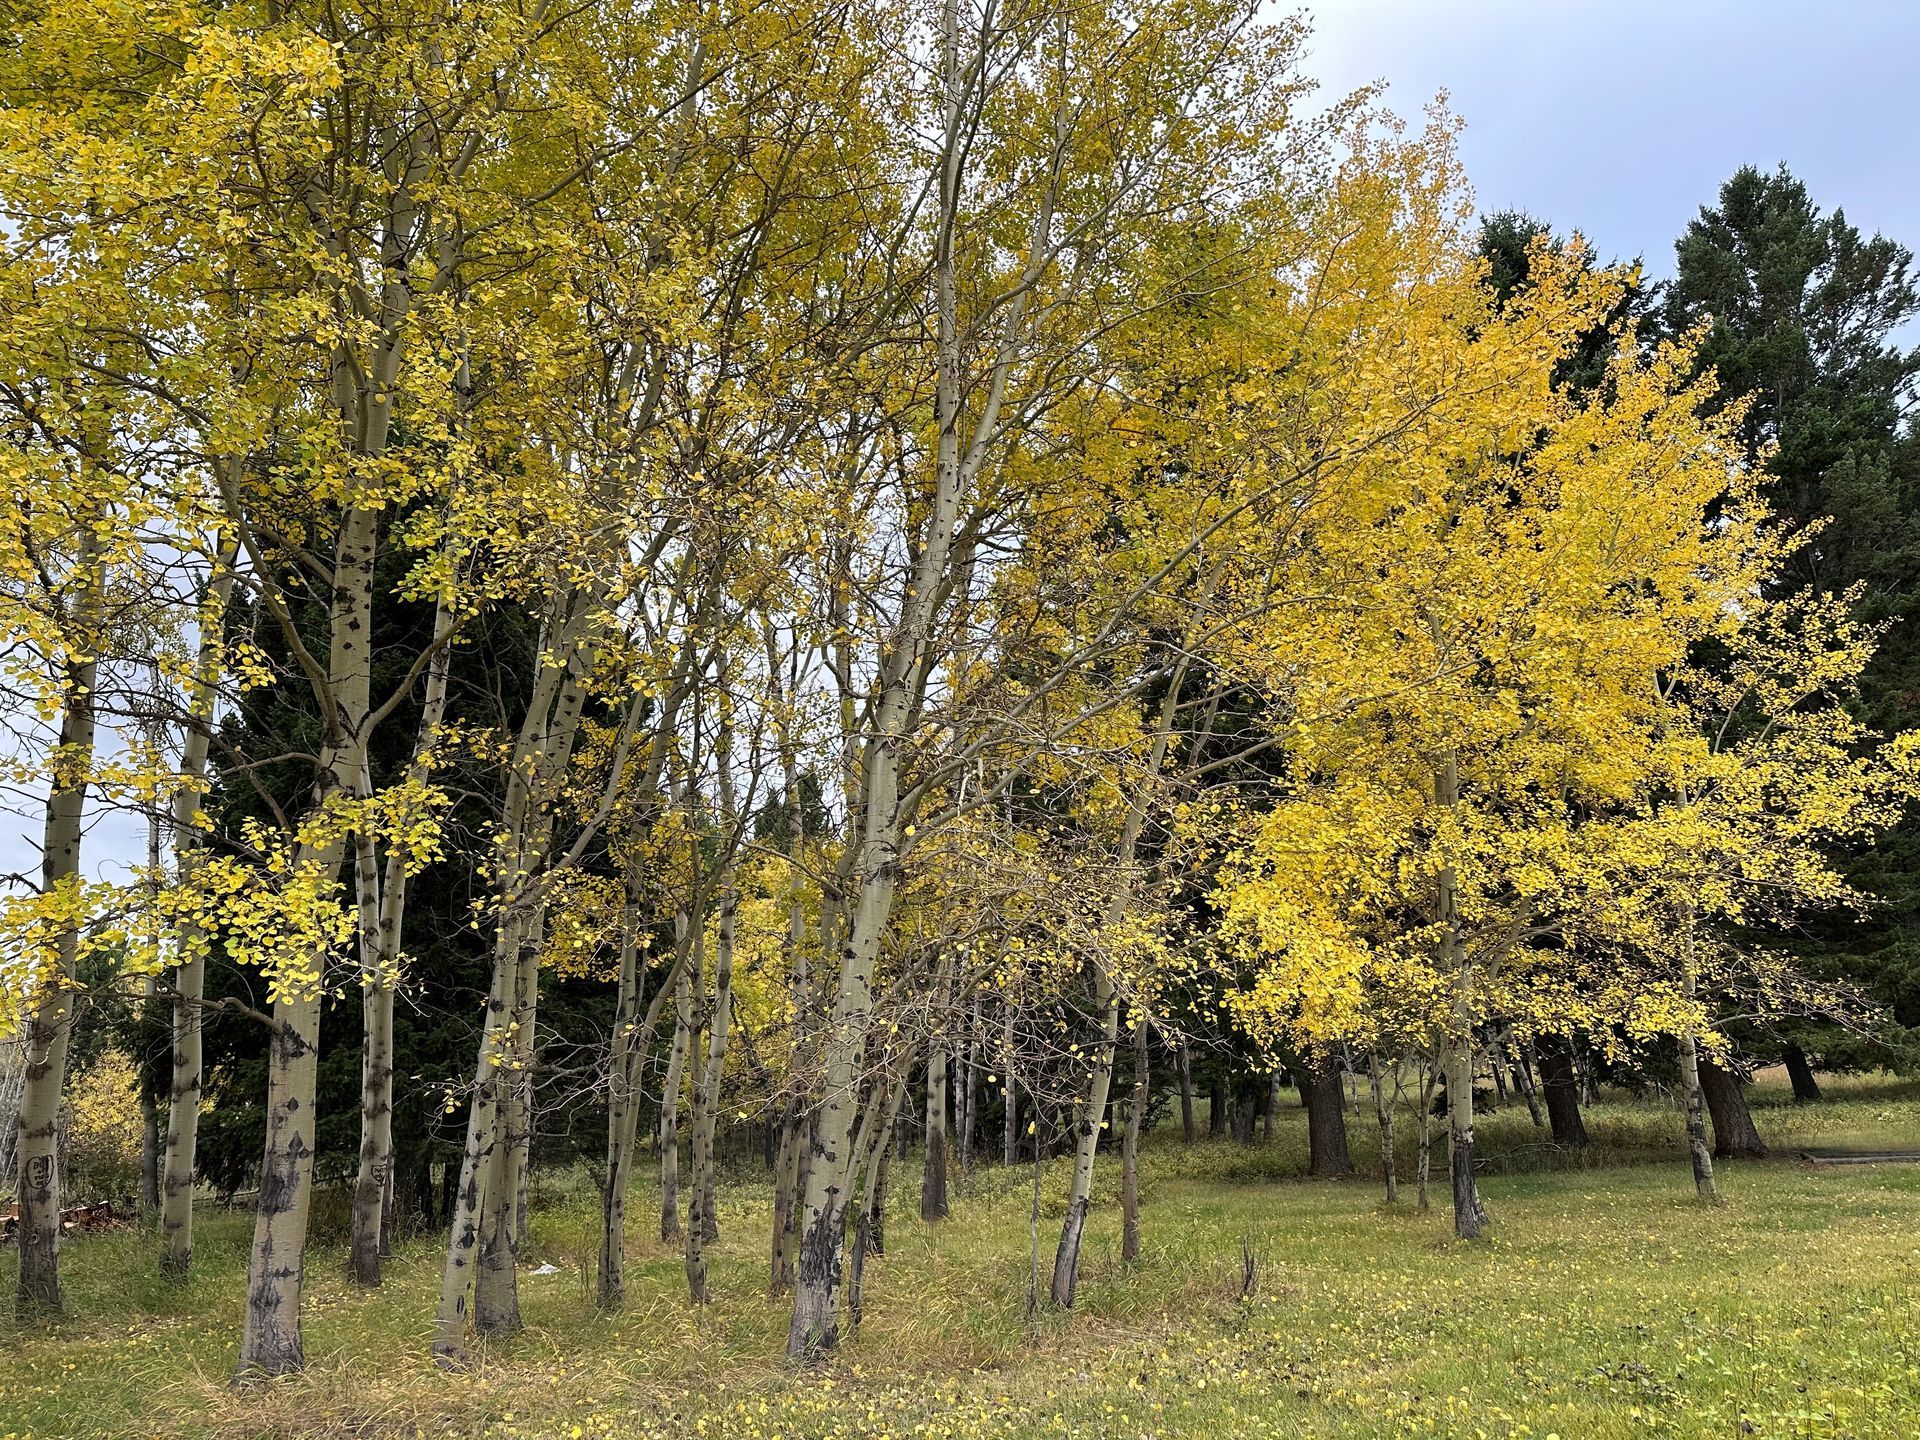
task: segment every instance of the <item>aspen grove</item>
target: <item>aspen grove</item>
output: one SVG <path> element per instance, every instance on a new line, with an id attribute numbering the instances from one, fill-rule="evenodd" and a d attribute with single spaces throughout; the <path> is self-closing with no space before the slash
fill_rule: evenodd
<path id="1" fill-rule="evenodd" d="M 458 1374 L 532 1324 L 521 1303 L 544 1176 L 585 1167 L 598 1215 L 585 1286 L 608 1314 L 662 1283 L 630 1271 L 636 1235 L 671 1246 L 692 1308 L 734 1281 L 710 1262 L 723 1228 L 749 1226 L 792 1361 L 829 1365 L 878 1286 L 912 1287 L 911 1270 L 873 1266 L 903 1225 L 946 1226 L 974 1170 L 1005 1165 L 1032 1232 L 1025 1310 L 1072 1310 L 1089 1271 L 1090 1222 L 1117 1189 L 1126 1265 L 1164 1222 L 1142 1198 L 1141 1150 L 1200 1121 L 1250 1142 L 1288 1076 L 1307 1107 L 1313 1174 L 1351 1172 L 1345 1114 L 1370 1093 L 1389 1207 L 1441 1166 L 1454 1237 L 1515 1226 L 1483 1194 L 1475 1108 L 1509 1096 L 1570 1153 L 1594 1075 L 1674 1097 L 1673 1193 L 1720 1205 L 1715 1159 L 1761 1145 L 1741 1085 L 1813 1033 L 1877 1034 L 1875 986 L 1806 955 L 1793 936 L 1857 924 L 1879 903 L 1850 858 L 1899 831 L 1920 788 L 1920 733 L 1860 702 L 1896 621 L 1858 585 L 1805 579 L 1827 522 L 1779 502 L 1761 396 L 1723 381 L 1714 312 L 1654 315 L 1640 270 L 1524 226 L 1499 272 L 1441 109 L 1407 126 L 1372 93 L 1316 94 L 1306 26 L 1234 0 L 709 0 L 34 1 L 9 7 L 0 70 L 0 601 L 10 787 L 40 846 L 0 901 L 0 1039 L 21 1054 L 0 1187 L 17 1199 L 18 1323 L 55 1324 L 74 1255 L 63 1118 L 107 1006 L 147 1027 L 149 1268 L 175 1287 L 196 1277 L 196 1199 L 251 1211 L 244 1298 L 230 1306 L 237 1384 L 320 1365 L 304 1329 L 332 1206 L 354 1288 L 389 1287 L 397 1236 L 430 1236 L 436 1293 L 418 1305 L 418 1347 Z M 103 864 L 93 820 L 110 813 L 147 827 L 144 859 Z M 1417 1183 L 1397 1156 L 1410 1096 L 1420 1133 Z"/>

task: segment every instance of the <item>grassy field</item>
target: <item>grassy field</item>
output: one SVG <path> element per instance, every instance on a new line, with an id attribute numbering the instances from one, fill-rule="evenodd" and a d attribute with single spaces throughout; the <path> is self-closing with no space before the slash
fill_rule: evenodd
<path id="1" fill-rule="evenodd" d="M 1920 1431 L 1920 1167 L 1805 1168 L 1791 1157 L 1797 1146 L 1912 1146 L 1920 1132 L 1920 1087 L 1862 1080 L 1834 1085 L 1829 1103 L 1795 1108 L 1782 1087 L 1760 1087 L 1757 1120 L 1781 1159 L 1724 1168 L 1725 1207 L 1695 1207 L 1672 1109 L 1605 1103 L 1588 1112 L 1597 1146 L 1577 1165 L 1541 1147 L 1521 1108 L 1485 1120 L 1491 1238 L 1470 1246 L 1452 1242 L 1444 1209 L 1384 1208 L 1375 1183 L 1304 1181 L 1304 1119 L 1287 1107 L 1272 1142 L 1249 1149 L 1154 1135 L 1144 1165 L 1146 1255 L 1119 1262 L 1114 1165 L 1104 1165 L 1079 1307 L 1028 1320 L 1030 1169 L 981 1168 L 961 1183 L 952 1221 L 922 1226 L 913 1168 L 899 1167 L 887 1256 L 869 1265 L 867 1321 L 831 1369 L 808 1374 L 780 1363 L 787 1311 L 763 1296 L 765 1187 L 736 1183 L 721 1198 L 722 1241 L 710 1251 L 716 1304 L 690 1309 L 678 1254 L 651 1237 L 652 1196 L 638 1194 L 628 1309 L 598 1317 L 589 1292 L 596 1202 L 584 1180 L 549 1187 L 536 1211 L 529 1263 L 558 1269 L 521 1282 L 528 1333 L 482 1354 L 471 1373 L 439 1374 L 424 1355 L 439 1249 L 430 1237 L 405 1244 L 383 1291 L 361 1294 L 343 1282 L 343 1249 L 328 1229 L 311 1258 L 307 1377 L 234 1392 L 224 1383 L 235 1356 L 249 1217 L 211 1212 L 203 1219 L 193 1283 L 177 1291 L 153 1278 L 151 1237 L 132 1231 L 76 1242 L 65 1252 L 72 1316 L 47 1333 L 0 1321 L 0 1437 L 191 1436 L 778 1437 L 1328 1437 L 1427 1436 L 1591 1440 L 1614 1436 L 1902 1438 Z M 1049 1264 L 1065 1164 L 1046 1174 L 1039 1236 Z M 1370 1115 L 1351 1117 L 1357 1162 L 1376 1164 Z M 1243 1250 L 1255 1257 L 1255 1290 L 1242 1298 Z M 13 1287 L 11 1255 L 0 1257 L 0 1286 Z"/>

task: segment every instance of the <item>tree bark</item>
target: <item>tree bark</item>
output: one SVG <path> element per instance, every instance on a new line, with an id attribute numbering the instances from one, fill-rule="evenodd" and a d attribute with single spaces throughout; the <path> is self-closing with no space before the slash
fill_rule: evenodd
<path id="1" fill-rule="evenodd" d="M 1796 1101 L 1803 1103 L 1819 1102 L 1823 1097 L 1809 1058 L 1803 1048 L 1796 1043 L 1788 1043 L 1782 1047 L 1781 1058 L 1788 1072 Z"/>
<path id="2" fill-rule="evenodd" d="M 174 975 L 170 1086 L 161 1187 L 161 1274 L 170 1280 L 185 1280 L 191 1269 L 194 1187 L 204 1062 L 202 1022 L 206 937 L 185 918 L 176 927 L 176 949 L 180 959 Z M 223 649 L 222 627 L 235 581 L 236 546 L 229 541 L 218 553 L 200 611 L 201 633 L 182 744 L 179 781 L 171 800 L 171 827 L 177 879 L 188 882 L 205 849 L 201 828 L 207 785 L 207 764 Z"/>
<path id="3" fill-rule="evenodd" d="M 1765 1158 L 1769 1152 L 1755 1125 L 1745 1099 L 1742 1084 L 1738 1077 L 1712 1060 L 1702 1057 L 1699 1062 L 1700 1076 L 1706 1106 L 1711 1115 L 1714 1139 L 1713 1155 L 1720 1158 Z"/>
<path id="4" fill-rule="evenodd" d="M 1531 1122 L 1536 1129 L 1545 1127 L 1546 1123 L 1540 1104 L 1526 1048 L 1518 1045 L 1510 1045 L 1509 1049 L 1515 1086 L 1518 1090 L 1527 1106 Z"/>
<path id="5" fill-rule="evenodd" d="M 1057 1248 L 1050 1293 L 1053 1303 L 1067 1309 L 1073 1305 L 1099 1136 L 1105 1118 L 1118 1030 L 1118 995 L 1103 966 L 1094 961 L 1095 997 L 1102 1018 L 1100 1035 L 1094 1051 L 1087 1094 L 1081 1106 L 1075 1132 L 1075 1157 L 1060 1241 Z"/>
<path id="6" fill-rule="evenodd" d="M 16 1122 L 17 1226 L 18 1265 L 16 1312 L 22 1319 L 59 1313 L 65 1306 L 59 1271 L 61 1191 L 58 1132 L 74 1015 L 80 935 L 80 868 L 85 800 L 94 760 L 96 718 L 97 628 L 103 581 L 99 572 L 101 542 L 93 524 L 82 527 L 73 569 L 80 582 L 73 637 L 79 653 L 65 662 L 60 728 L 44 810 L 41 896 L 72 902 L 29 980 L 33 990 L 23 1026 L 24 1076 Z"/>
<path id="7" fill-rule="evenodd" d="M 1147 1019 L 1143 1016 L 1136 1021 L 1133 1031 L 1133 1083 L 1129 1098 L 1122 1158 L 1122 1261 L 1131 1261 L 1138 1258 L 1141 1249 L 1139 1203 L 1138 1153 L 1143 1119 L 1149 1101 L 1150 1077 Z"/>
<path id="8" fill-rule="evenodd" d="M 1470 1032 L 1457 1034 L 1450 1046 L 1447 1059 L 1449 1165 L 1456 1238 L 1477 1239 L 1486 1224 L 1486 1216 L 1478 1195 L 1474 1171 L 1475 1145 L 1473 1097 L 1472 1091 L 1474 1064 Z"/>
<path id="9" fill-rule="evenodd" d="M 1556 1145 L 1566 1148 L 1586 1148 L 1590 1143 L 1581 1113 L 1579 1085 L 1575 1069 L 1571 1042 L 1567 1036 L 1542 1035 L 1536 1043 L 1536 1054 L 1539 1061 L 1552 1140 Z"/>
<path id="10" fill-rule="evenodd" d="M 389 845 L 384 874 L 379 870 L 373 838 L 362 831 L 355 837 L 355 876 L 360 929 L 363 1036 L 360 1152 L 352 1202 L 348 1267 L 350 1279 L 365 1286 L 379 1286 L 388 1233 L 388 1198 L 392 1191 L 395 988 L 399 981 L 400 939 L 410 878 L 405 847 Z M 425 694 L 405 781 L 414 786 L 426 780 L 446 704 L 451 649 L 445 642 L 454 617 L 445 602 L 437 604 L 433 634 L 438 649 L 429 663 Z M 362 799 L 371 799 L 371 779 L 362 772 Z"/>
<path id="11" fill-rule="evenodd" d="M 522 1327 L 517 1282 L 517 1263 L 520 1244 L 518 1217 L 525 1160 L 532 1122 L 530 1098 L 533 1049 L 532 1043 L 539 961 L 544 935 L 544 916 L 537 903 L 522 925 L 511 981 L 512 1002 L 503 1039 L 506 1049 L 505 1063 L 493 1071 L 497 1134 L 490 1157 L 484 1204 L 479 1213 L 480 1233 L 474 1280 L 473 1321 L 476 1332 L 489 1335 L 516 1334 Z"/>
<path id="12" fill-rule="evenodd" d="M 659 1221 L 660 1237 L 664 1243 L 681 1239 L 679 1211 L 679 1157 L 678 1112 L 692 1040 L 693 1018 L 692 969 L 683 967 L 675 988 L 675 1030 L 667 1065 L 656 1132 L 661 1188 Z M 698 938 L 689 932 L 685 943 L 690 947 L 700 944 Z M 697 922 L 683 916 L 683 929 Z"/>
<path id="13" fill-rule="evenodd" d="M 1380 1139 L 1382 1172 L 1386 1204 L 1393 1205 L 1398 1203 L 1397 1157 L 1395 1150 L 1393 1105 L 1385 1090 L 1380 1072 L 1379 1056 L 1375 1053 L 1369 1055 L 1369 1078 Z"/>
<path id="14" fill-rule="evenodd" d="M 1014 1079 L 1014 1009 L 1011 1000 L 1004 1002 L 1002 1036 L 1003 1164 L 1011 1168 L 1017 1161 L 1018 1105 Z"/>
<path id="15" fill-rule="evenodd" d="M 460 1166 L 449 1168 L 449 1179 L 455 1179 L 448 1216 L 449 1237 L 432 1334 L 432 1354 L 443 1367 L 464 1364 L 467 1359 L 464 1341 L 472 1276 L 478 1257 L 487 1184 L 495 1150 L 501 1142 L 499 1119 L 500 1089 L 494 1077 L 506 1061 L 514 969 L 499 952 L 517 944 L 518 926 L 526 922 L 509 916 L 497 936 L 493 977 L 471 1093 L 467 1130 Z"/>
<path id="16" fill-rule="evenodd" d="M 1686 1130 L 1690 1160 L 1698 1198 L 1705 1203 L 1716 1203 L 1719 1197 L 1713 1169 L 1712 1157 L 1706 1133 L 1705 1104 L 1697 1042 L 1691 1028 L 1683 1031 L 1678 1040 L 1678 1063 L 1682 1088 L 1686 1103 Z"/>
<path id="17" fill-rule="evenodd" d="M 1297 1087 L 1307 1113 L 1309 1140 L 1309 1175 L 1321 1178 L 1346 1177 L 1354 1173 L 1347 1136 L 1342 1080 L 1338 1066 L 1329 1059 L 1303 1061 L 1297 1072 Z"/>
<path id="18" fill-rule="evenodd" d="M 976 993 L 969 1001 L 966 1050 L 959 1095 L 957 1124 L 958 1134 L 957 1158 L 963 1173 L 968 1171 L 973 1163 L 978 1102 L 980 1035 L 979 997 Z"/>
<path id="19" fill-rule="evenodd" d="M 691 1164 L 685 1256 L 690 1299 L 696 1305 L 708 1303 L 705 1245 L 717 1234 L 716 1217 L 712 1214 L 715 1185 L 714 1135 L 730 1030 L 737 894 L 730 875 L 723 883 L 717 925 L 715 960 L 715 990 L 704 1073 L 696 1080 L 692 1109 Z"/>
<path id="20" fill-rule="evenodd" d="M 948 1053 L 940 1033 L 942 1019 L 937 1013 L 934 1020 L 935 1034 L 930 1038 L 926 1075 L 924 1114 L 925 1142 L 920 1208 L 923 1221 L 936 1222 L 949 1216 L 948 1135 L 947 1130 Z M 941 998 L 940 985 L 936 982 L 936 1006 Z"/>
<path id="21" fill-rule="evenodd" d="M 1176 1044 L 1175 1051 L 1177 1063 L 1183 1144 L 1190 1145 L 1196 1143 L 1195 1103 L 1189 1042 L 1184 1037 Z"/>
<path id="22" fill-rule="evenodd" d="M 644 970 L 639 954 L 638 931 L 643 919 L 637 882 L 629 877 L 615 1023 L 610 1049 L 608 1154 L 602 1201 L 602 1229 L 595 1303 L 603 1310 L 617 1310 L 624 1302 L 625 1195 L 630 1183 L 642 1094 L 641 1081 L 647 1054 L 668 994 L 673 993 L 683 962 L 679 953 L 655 990 L 643 1018 L 637 1012 L 644 985 Z"/>
<path id="23" fill-rule="evenodd" d="M 1430 1209 L 1430 1194 L 1433 1100 L 1439 1072 L 1428 1057 L 1423 1056 L 1417 1172 L 1418 1207 L 1423 1213 Z"/>

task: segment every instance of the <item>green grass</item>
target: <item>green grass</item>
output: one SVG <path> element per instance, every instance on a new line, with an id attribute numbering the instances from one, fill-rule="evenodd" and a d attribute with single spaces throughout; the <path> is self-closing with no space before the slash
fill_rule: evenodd
<path id="1" fill-rule="evenodd" d="M 1588 1112 L 1597 1147 L 1577 1163 L 1545 1150 L 1518 1106 L 1484 1120 L 1490 1239 L 1454 1244 L 1443 1208 L 1384 1207 L 1374 1182 L 1305 1182 L 1301 1115 L 1284 1108 L 1274 1142 L 1249 1149 L 1154 1136 L 1144 1167 L 1146 1255 L 1119 1262 L 1114 1166 L 1105 1163 L 1077 1310 L 1027 1320 L 1029 1169 L 982 1168 L 959 1185 L 954 1219 L 934 1228 L 918 1222 L 914 1167 L 898 1167 L 888 1256 L 869 1265 L 867 1323 L 826 1373 L 794 1372 L 779 1361 L 787 1311 L 764 1297 L 765 1186 L 742 1181 L 724 1192 L 710 1308 L 689 1308 L 679 1254 L 652 1238 L 655 1196 L 635 1194 L 629 1308 L 613 1318 L 594 1314 L 585 1267 L 594 1247 L 595 1199 L 579 1176 L 547 1184 L 536 1212 L 529 1263 L 552 1262 L 561 1273 L 521 1281 L 528 1333 L 481 1353 L 472 1372 L 439 1374 L 424 1355 L 439 1249 L 431 1237 L 405 1243 L 383 1291 L 360 1294 L 342 1279 L 342 1248 L 326 1226 L 310 1262 L 309 1375 L 234 1392 L 225 1382 L 235 1354 L 249 1217 L 208 1211 L 201 1222 L 194 1282 L 178 1291 L 152 1278 L 152 1237 L 132 1231 L 74 1242 L 63 1255 L 72 1315 L 47 1332 L 0 1321 L 0 1436 L 543 1436 L 928 1437 L 1462 1437 L 1898 1437 L 1920 1425 L 1920 1167 L 1806 1169 L 1790 1157 L 1799 1145 L 1911 1147 L 1920 1133 L 1920 1088 L 1855 1080 L 1808 1108 L 1763 1085 L 1756 1119 L 1782 1159 L 1723 1168 L 1725 1207 L 1695 1207 L 1671 1106 L 1608 1102 Z M 1041 1222 L 1042 1264 L 1050 1263 L 1066 1166 L 1049 1167 Z M 1370 1113 L 1351 1117 L 1357 1162 L 1375 1165 Z M 1243 1246 L 1256 1257 L 1256 1290 L 1240 1297 Z M 0 1258 L 0 1284 L 12 1291 L 12 1257 Z"/>

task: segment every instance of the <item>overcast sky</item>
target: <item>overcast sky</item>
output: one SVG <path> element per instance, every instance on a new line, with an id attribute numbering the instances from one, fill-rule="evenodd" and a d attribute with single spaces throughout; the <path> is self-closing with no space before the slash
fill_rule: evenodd
<path id="1" fill-rule="evenodd" d="M 1443 88 L 1466 125 L 1461 154 L 1483 212 L 1522 208 L 1564 232 L 1579 228 L 1605 258 L 1641 256 L 1655 277 L 1671 273 L 1673 240 L 1739 165 L 1789 165 L 1824 211 L 1841 207 L 1855 225 L 1920 249 L 1920 0 L 1383 0 L 1322 0 L 1316 4 L 1271 6 L 1275 15 L 1305 9 L 1315 26 L 1307 69 L 1332 94 L 1384 79 L 1392 108 L 1411 119 Z"/>
<path id="2" fill-rule="evenodd" d="M 1307 68 L 1332 96 L 1384 79 L 1392 107 L 1412 119 L 1442 89 L 1466 124 L 1461 151 L 1483 211 L 1523 208 L 1563 231 L 1581 229 L 1605 258 L 1641 256 L 1655 276 L 1671 273 L 1672 241 L 1740 164 L 1789 165 L 1823 208 L 1843 207 L 1855 224 L 1920 247 L 1920 0 L 1431 0 L 1324 0 L 1308 8 L 1316 27 Z M 101 816 L 86 851 L 90 873 L 108 873 L 144 852 L 144 825 L 128 816 Z M 0 812 L 0 872 L 37 869 L 37 825 Z"/>

